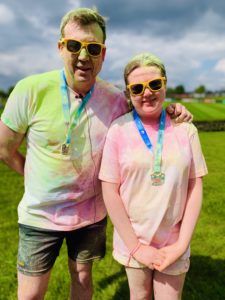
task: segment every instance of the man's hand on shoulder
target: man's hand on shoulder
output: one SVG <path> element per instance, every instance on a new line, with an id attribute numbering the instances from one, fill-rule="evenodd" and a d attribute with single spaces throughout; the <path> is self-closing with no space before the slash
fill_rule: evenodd
<path id="1" fill-rule="evenodd" d="M 182 104 L 178 103 L 170 103 L 166 108 L 167 113 L 168 113 L 173 120 L 174 118 L 177 123 L 184 122 L 192 122 L 193 118 L 193 116 Z"/>

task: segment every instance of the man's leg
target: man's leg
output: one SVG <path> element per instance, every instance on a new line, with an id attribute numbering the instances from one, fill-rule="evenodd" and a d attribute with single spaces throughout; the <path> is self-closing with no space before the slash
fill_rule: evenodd
<path id="1" fill-rule="evenodd" d="M 68 246 L 69 267 L 71 278 L 70 300 L 88 300 L 92 299 L 93 290 L 92 277 L 92 262 L 97 259 L 98 260 L 104 257 L 105 253 L 106 231 L 106 226 L 107 222 L 106 218 L 96 223 L 70 232 L 66 236 L 67 248 Z"/>
<path id="2" fill-rule="evenodd" d="M 55 231 L 45 230 L 34 227 L 19 224 L 19 244 L 17 264 L 18 274 L 18 299 L 21 300 L 43 299 L 48 287 L 48 283 L 50 276 L 51 270 L 58 255 L 62 244 L 63 240 L 64 233 L 59 232 Z"/>
<path id="3" fill-rule="evenodd" d="M 44 298 L 45 293 L 46 293 L 50 276 L 50 271 L 40 276 L 28 276 L 23 274 L 18 271 L 18 300 L 43 300 Z"/>
<path id="4" fill-rule="evenodd" d="M 92 278 L 92 262 L 88 263 L 84 263 L 82 264 L 77 262 L 70 259 L 69 259 L 68 263 L 71 276 L 70 296 L 70 300 L 91 300 L 92 298 L 93 291 Z"/>

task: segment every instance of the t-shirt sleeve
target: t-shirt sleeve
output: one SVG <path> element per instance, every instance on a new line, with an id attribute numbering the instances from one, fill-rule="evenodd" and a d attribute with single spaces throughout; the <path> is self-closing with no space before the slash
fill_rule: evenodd
<path id="1" fill-rule="evenodd" d="M 193 125 L 191 129 L 192 133 L 191 132 L 190 140 L 192 155 L 192 159 L 190 171 L 190 175 L 189 177 L 190 179 L 200 177 L 205 176 L 208 172 L 204 156 L 202 152 L 202 150 L 199 138 L 198 132 L 195 126 Z"/>
<path id="2" fill-rule="evenodd" d="M 23 87 L 23 83 L 19 82 L 15 87 L 10 95 L 8 99 L 1 117 L 2 122 L 8 127 L 16 132 L 24 134 L 27 130 L 28 124 L 28 97 Z"/>
<path id="3" fill-rule="evenodd" d="M 109 130 L 107 135 L 106 140 L 103 151 L 101 166 L 99 174 L 99 178 L 100 180 L 112 183 L 120 183 L 119 153 L 118 149 L 119 151 L 117 140 L 117 127 L 112 125 Z"/>

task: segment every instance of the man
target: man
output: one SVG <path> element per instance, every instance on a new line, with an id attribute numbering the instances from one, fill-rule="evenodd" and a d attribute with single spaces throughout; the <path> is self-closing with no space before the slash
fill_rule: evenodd
<path id="1" fill-rule="evenodd" d="M 25 177 L 25 191 L 22 199 L 18 207 L 19 221 L 18 280 L 18 299 L 44 299 L 51 271 L 65 237 L 68 249 L 68 262 L 71 278 L 70 299 L 92 299 L 92 282 L 91 273 L 93 260 L 104 257 L 105 250 L 106 211 L 103 203 L 101 189 L 98 175 L 102 151 L 108 128 L 113 120 L 128 110 L 127 104 L 123 94 L 113 86 L 97 78 L 106 54 L 105 42 L 106 36 L 104 19 L 96 11 L 81 8 L 68 13 L 64 16 L 61 23 L 61 35 L 58 46 L 64 65 L 64 69 L 28 77 L 19 82 L 11 94 L 1 118 L 0 129 L 0 158 L 14 170 Z M 26 158 L 17 150 L 26 135 L 27 149 Z M 184 111 L 184 118 L 190 118 L 190 114 Z M 178 114 L 181 107 L 177 106 Z M 170 107 L 171 112 L 175 109 Z"/>

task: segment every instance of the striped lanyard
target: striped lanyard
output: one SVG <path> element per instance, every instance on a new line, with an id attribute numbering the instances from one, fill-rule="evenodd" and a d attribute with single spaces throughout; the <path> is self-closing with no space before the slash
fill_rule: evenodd
<path id="1" fill-rule="evenodd" d="M 81 114 L 83 111 L 93 92 L 94 88 L 94 85 L 89 91 L 82 100 L 82 101 L 74 112 L 72 116 L 70 118 L 70 102 L 68 97 L 67 84 L 65 75 L 64 70 L 61 70 L 60 74 L 61 80 L 61 86 L 60 86 L 62 97 L 62 105 L 64 117 L 64 120 L 67 127 L 66 138 L 63 144 L 62 145 L 62 154 L 68 154 L 69 149 L 71 142 L 71 135 L 73 128 L 77 125 L 80 118 Z M 72 122 L 70 121 L 73 120 Z"/>
<path id="2" fill-rule="evenodd" d="M 158 133 L 156 147 L 154 158 L 153 169 L 153 173 L 151 176 L 153 185 L 160 185 L 164 182 L 165 176 L 161 171 L 161 166 L 162 154 L 164 135 L 166 119 L 166 114 L 164 108 L 160 116 L 160 120 Z M 149 150 L 153 153 L 153 146 L 147 133 L 142 123 L 140 118 L 137 113 L 135 109 L 133 111 L 133 116 L 136 126 L 143 141 Z"/>

